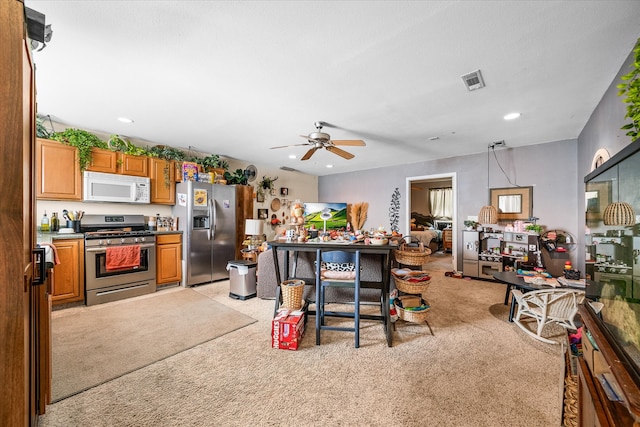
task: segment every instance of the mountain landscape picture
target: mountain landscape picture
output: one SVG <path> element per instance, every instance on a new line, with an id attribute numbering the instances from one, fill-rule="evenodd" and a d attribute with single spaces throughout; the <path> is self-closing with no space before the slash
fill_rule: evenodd
<path id="1" fill-rule="evenodd" d="M 314 225 L 316 229 L 323 230 L 325 222 L 326 220 L 326 229 L 339 229 L 347 227 L 347 203 L 304 203 L 304 211 L 305 227 L 308 228 Z"/>

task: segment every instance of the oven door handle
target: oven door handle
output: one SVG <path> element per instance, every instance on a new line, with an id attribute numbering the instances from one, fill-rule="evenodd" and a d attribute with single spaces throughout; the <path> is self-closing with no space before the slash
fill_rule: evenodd
<path id="1" fill-rule="evenodd" d="M 93 253 L 106 252 L 106 247 L 99 247 L 97 248 L 87 248 L 86 247 L 85 252 L 89 253 Z M 147 244 L 142 244 L 138 245 L 142 248 L 145 248 L 154 247 L 156 243 L 149 243 Z"/>

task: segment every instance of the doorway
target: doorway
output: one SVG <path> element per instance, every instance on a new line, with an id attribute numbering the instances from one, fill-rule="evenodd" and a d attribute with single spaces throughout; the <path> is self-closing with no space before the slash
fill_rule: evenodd
<path id="1" fill-rule="evenodd" d="M 408 177 L 406 177 L 406 190 L 407 196 L 405 210 L 405 222 L 406 226 L 405 235 L 410 237 L 411 233 L 411 218 L 412 212 L 416 209 L 422 210 L 421 214 L 432 214 L 428 211 L 429 188 L 437 188 L 450 187 L 452 191 L 451 224 L 451 255 L 450 268 L 457 271 L 457 234 L 456 230 L 457 218 L 457 176 L 455 172 L 449 173 Z M 443 242 L 439 242 L 440 247 L 444 247 Z"/>

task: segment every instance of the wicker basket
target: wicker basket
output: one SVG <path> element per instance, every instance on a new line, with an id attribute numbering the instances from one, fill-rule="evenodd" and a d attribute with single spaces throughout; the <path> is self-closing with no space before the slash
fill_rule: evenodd
<path id="1" fill-rule="evenodd" d="M 397 289 L 402 292 L 410 294 L 421 294 L 427 290 L 431 281 L 428 280 L 417 282 L 413 282 L 405 280 L 399 277 L 394 274 L 393 276 L 395 283 Z M 427 274 L 427 272 L 421 270 L 421 273 Z"/>
<path id="2" fill-rule="evenodd" d="M 408 322 L 419 323 L 425 322 L 428 314 L 430 310 L 430 307 L 424 310 L 417 311 L 407 310 L 397 305 L 397 301 L 394 301 L 394 304 L 399 317 L 401 319 Z M 422 303 L 430 306 L 430 304 L 423 299 L 419 297 L 413 296 L 401 296 L 397 298 L 404 301 L 414 298 L 419 298 Z"/>
<path id="3" fill-rule="evenodd" d="M 282 302 L 281 307 L 290 309 L 297 310 L 301 309 L 303 305 L 303 294 L 305 282 L 302 280 L 286 280 L 281 285 Z"/>
<path id="4" fill-rule="evenodd" d="M 397 250 L 394 250 L 394 255 L 397 262 L 401 264 L 407 265 L 420 266 L 426 263 L 431 251 L 429 248 L 426 248 L 422 251 L 418 248 L 413 249 L 405 246 L 401 246 L 401 248 Z"/>
<path id="5" fill-rule="evenodd" d="M 571 357 L 569 354 L 569 351 L 565 351 L 565 367 L 566 371 L 565 378 L 564 400 L 563 415 L 564 427 L 578 427 L 578 376 L 572 372 Z"/>

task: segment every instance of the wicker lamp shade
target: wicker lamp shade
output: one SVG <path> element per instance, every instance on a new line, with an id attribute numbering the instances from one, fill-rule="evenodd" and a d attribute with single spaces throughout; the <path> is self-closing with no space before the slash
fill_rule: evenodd
<path id="1" fill-rule="evenodd" d="M 487 205 L 482 207 L 479 213 L 478 218 L 478 222 L 481 224 L 497 224 L 497 215 L 498 213 L 496 207 Z"/>
<path id="2" fill-rule="evenodd" d="M 623 202 L 614 202 L 606 206 L 603 217 L 603 221 L 605 225 L 624 226 L 630 226 L 635 225 L 635 212 L 633 208 L 629 203 Z"/>

